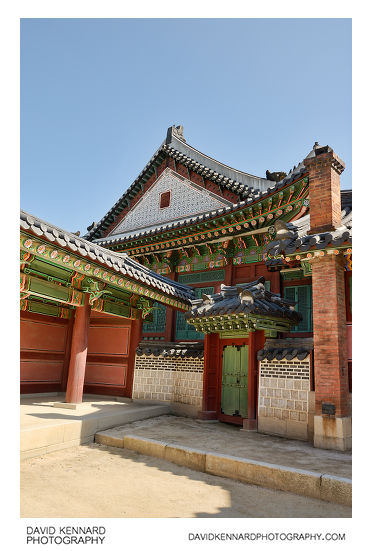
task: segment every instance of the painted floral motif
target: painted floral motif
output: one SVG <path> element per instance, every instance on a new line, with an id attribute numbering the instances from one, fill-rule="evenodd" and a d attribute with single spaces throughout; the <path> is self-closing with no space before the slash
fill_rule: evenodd
<path id="1" fill-rule="evenodd" d="M 116 280 L 116 278 L 113 274 L 110 278 L 111 283 L 112 282 L 115 282 Z"/>
<path id="2" fill-rule="evenodd" d="M 53 250 L 50 255 L 51 258 L 53 259 L 57 257 L 58 256 L 58 252 L 57 250 Z"/>
<path id="3" fill-rule="evenodd" d="M 43 254 L 45 252 L 46 248 L 44 245 L 40 245 L 37 249 L 37 251 L 39 254 Z"/>
<path id="4" fill-rule="evenodd" d="M 99 274 L 99 270 L 100 269 L 96 268 L 93 273 L 94 276 L 95 274 L 95 276 Z"/>
<path id="5" fill-rule="evenodd" d="M 32 245 L 32 240 L 28 239 L 24 242 L 24 247 L 26 248 L 30 248 Z"/>
<path id="6" fill-rule="evenodd" d="M 81 265 L 81 261 L 80 260 L 76 260 L 73 265 L 77 268 L 78 267 Z"/>
<path id="7" fill-rule="evenodd" d="M 107 279 L 108 273 L 106 272 L 103 273 L 103 278 Z"/>
<path id="8" fill-rule="evenodd" d="M 70 257 L 71 256 L 68 255 L 64 256 L 62 260 L 64 263 L 68 263 L 70 261 Z"/>
<path id="9" fill-rule="evenodd" d="M 86 264 L 84 268 L 85 271 L 89 271 L 91 267 L 90 264 Z"/>
<path id="10" fill-rule="evenodd" d="M 123 284 L 123 280 L 121 277 L 118 281 L 118 284 L 121 285 Z"/>

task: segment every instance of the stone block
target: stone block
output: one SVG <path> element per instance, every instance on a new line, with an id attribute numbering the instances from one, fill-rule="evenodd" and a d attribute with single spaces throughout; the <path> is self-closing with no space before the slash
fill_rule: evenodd
<path id="1" fill-rule="evenodd" d="M 264 433 L 265 434 L 269 434 L 281 436 L 285 436 L 286 432 L 286 421 L 272 417 L 264 417 L 258 416 L 258 424 L 257 428 L 258 432 Z"/>
<path id="2" fill-rule="evenodd" d="M 326 416 L 314 415 L 314 446 L 317 447 L 327 449 L 335 449 L 343 451 L 351 449 L 352 439 L 351 431 L 352 427 L 351 422 L 351 417 L 335 418 Z"/>
<path id="3" fill-rule="evenodd" d="M 123 448 L 124 446 L 123 436 L 119 437 L 120 436 L 115 436 L 111 434 L 102 432 L 103 433 L 96 433 L 95 438 L 95 442 L 100 444 L 114 447 Z"/>
<path id="4" fill-rule="evenodd" d="M 286 379 L 285 387 L 290 390 L 294 388 L 294 380 L 292 379 Z"/>
<path id="5" fill-rule="evenodd" d="M 308 429 L 306 423 L 289 419 L 287 422 L 286 435 L 287 438 L 295 439 L 300 440 L 307 441 L 308 437 Z"/>
<path id="6" fill-rule="evenodd" d="M 123 447 L 137 452 L 156 457 L 164 459 L 165 453 L 166 443 L 150 439 L 143 438 L 137 437 L 133 435 L 125 435 L 123 439 Z"/>
<path id="7" fill-rule="evenodd" d="M 191 469 L 203 472 L 205 471 L 206 457 L 206 453 L 202 451 L 186 447 L 180 446 L 173 446 L 168 444 L 165 449 L 165 454 L 164 459 L 185 467 L 191 468 Z"/>
<path id="8" fill-rule="evenodd" d="M 320 499 L 320 475 L 309 471 L 305 471 L 298 469 L 290 469 L 282 466 L 255 461 L 242 459 L 220 454 L 206 454 L 206 460 L 205 471 L 211 474 L 236 479 L 247 483 L 265 487 L 294 493 Z"/>
<path id="9" fill-rule="evenodd" d="M 59 424 L 51 426 L 43 427 L 36 430 L 30 429 L 26 429 L 21 431 L 20 449 L 21 452 L 38 448 L 42 448 L 47 447 L 51 445 L 56 444 L 63 442 L 64 424 Z"/>
<path id="10" fill-rule="evenodd" d="M 335 503 L 337 503 L 351 507 L 352 505 L 352 481 L 349 479 L 327 475 L 322 475 L 320 483 L 320 493 L 321 499 Z"/>

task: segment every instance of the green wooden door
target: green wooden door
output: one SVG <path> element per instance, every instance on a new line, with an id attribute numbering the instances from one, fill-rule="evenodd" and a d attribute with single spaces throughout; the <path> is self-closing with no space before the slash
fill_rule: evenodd
<path id="1" fill-rule="evenodd" d="M 224 347 L 223 356 L 221 396 L 221 413 L 228 415 L 238 415 L 242 417 L 247 417 L 248 413 L 248 345 L 240 346 L 232 345 Z"/>

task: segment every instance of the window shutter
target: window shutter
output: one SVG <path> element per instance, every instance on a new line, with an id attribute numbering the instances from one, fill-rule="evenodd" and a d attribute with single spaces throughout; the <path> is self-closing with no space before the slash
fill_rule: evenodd
<path id="1" fill-rule="evenodd" d="M 296 292 L 296 288 L 294 287 L 285 287 L 284 290 L 284 298 L 290 301 L 297 301 Z"/>
<path id="2" fill-rule="evenodd" d="M 296 329 L 297 332 L 308 332 L 312 331 L 312 288 L 309 284 L 304 286 L 297 286 L 297 307 L 298 311 L 303 315 L 303 319 L 298 325 Z"/>
<path id="3" fill-rule="evenodd" d="M 179 340 L 193 340 L 204 339 L 204 333 L 197 332 L 193 326 L 187 323 L 183 313 L 177 311 L 176 324 L 176 333 L 175 338 Z M 209 294 L 214 294 L 214 287 L 208 287 L 204 288 L 194 288 L 196 298 L 201 298 L 202 293 Z"/>
<path id="4" fill-rule="evenodd" d="M 289 300 L 296 302 L 295 308 L 298 312 L 302 314 L 303 319 L 291 332 L 310 332 L 313 330 L 312 309 L 312 285 L 304 285 L 302 286 L 293 286 L 284 288 L 284 297 Z"/>

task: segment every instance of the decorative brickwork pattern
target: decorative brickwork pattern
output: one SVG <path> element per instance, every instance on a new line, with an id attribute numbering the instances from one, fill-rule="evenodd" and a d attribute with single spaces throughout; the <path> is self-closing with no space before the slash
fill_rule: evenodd
<path id="1" fill-rule="evenodd" d="M 301 361 L 297 360 L 288 361 L 284 360 L 280 361 L 276 360 L 271 362 L 267 360 L 260 361 L 259 405 L 259 409 L 258 413 L 259 417 L 266 417 L 278 419 L 308 423 L 310 380 L 310 356 Z"/>
<path id="2" fill-rule="evenodd" d="M 193 358 L 159 357 L 153 356 L 136 356 L 133 390 L 133 399 L 147 399 L 182 403 L 201 408 L 202 404 L 203 372 L 204 360 Z"/>
<path id="3" fill-rule="evenodd" d="M 303 360 L 294 359 L 289 361 L 284 359 L 280 361 L 276 360 L 272 361 L 264 360 L 260 362 L 260 376 L 263 378 L 278 378 L 310 380 L 309 363 L 309 359 L 308 357 Z"/>
<path id="4" fill-rule="evenodd" d="M 142 197 L 142 201 L 137 204 L 110 235 L 115 235 L 141 228 L 145 228 L 167 223 L 176 219 L 197 214 L 226 206 L 226 200 L 219 200 L 214 196 L 202 189 L 197 189 L 196 186 L 189 181 L 177 176 L 170 170 L 166 170 L 158 179 L 152 188 Z M 170 192 L 170 206 L 166 208 L 161 208 L 160 203 L 160 199 L 161 195 Z"/>

